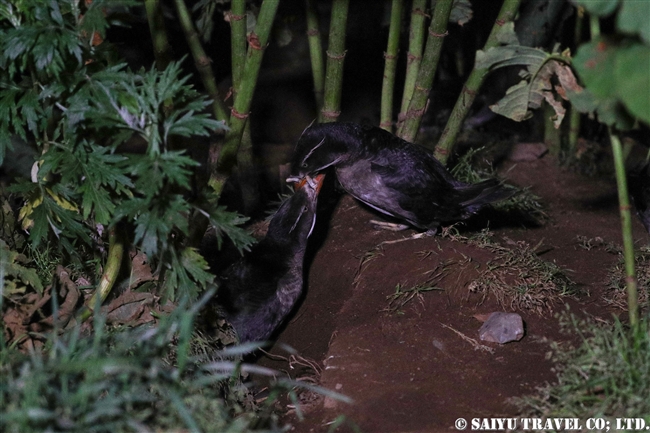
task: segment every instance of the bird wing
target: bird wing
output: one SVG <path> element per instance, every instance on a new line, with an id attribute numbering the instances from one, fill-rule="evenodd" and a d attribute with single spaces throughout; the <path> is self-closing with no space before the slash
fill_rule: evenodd
<path id="1" fill-rule="evenodd" d="M 443 165 L 422 150 L 411 148 L 397 149 L 392 148 L 379 153 L 381 161 L 374 161 L 371 165 L 372 171 L 381 177 L 385 187 L 395 192 L 399 205 L 403 210 L 416 216 L 419 223 L 411 222 L 415 225 L 424 228 L 429 222 L 456 219 L 461 209 L 454 186 L 458 183 L 449 177 Z"/>

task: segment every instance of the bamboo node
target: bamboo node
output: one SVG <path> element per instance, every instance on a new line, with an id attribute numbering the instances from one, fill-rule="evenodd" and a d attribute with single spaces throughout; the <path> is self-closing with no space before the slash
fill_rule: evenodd
<path id="1" fill-rule="evenodd" d="M 384 58 L 387 60 L 394 60 L 398 58 L 398 56 L 397 54 L 393 55 L 389 54 L 386 52 L 384 52 Z"/>
<path id="2" fill-rule="evenodd" d="M 620 206 L 620 210 L 623 211 L 628 211 L 632 209 L 631 205 L 627 204 L 629 205 L 624 205 Z"/>
<path id="3" fill-rule="evenodd" d="M 422 58 L 422 56 L 418 56 L 409 52 L 408 54 L 407 52 L 407 59 L 409 63 L 410 63 L 416 60 L 421 60 Z"/>
<path id="4" fill-rule="evenodd" d="M 234 93 L 234 90 L 232 86 L 230 86 L 223 100 L 225 101 L 229 99 Z"/>
<path id="5" fill-rule="evenodd" d="M 389 120 L 381 122 L 380 122 L 379 126 L 383 129 L 388 129 L 389 131 L 392 126 L 392 122 Z"/>
<path id="6" fill-rule="evenodd" d="M 398 121 L 402 122 L 407 120 L 409 119 L 421 117 L 427 110 L 429 106 L 430 102 L 430 101 L 428 98 L 424 107 L 420 109 L 414 109 L 408 110 L 404 113 L 400 113 L 398 116 Z"/>
<path id="7" fill-rule="evenodd" d="M 445 156 L 449 154 L 449 149 L 438 147 L 435 148 L 435 153 L 442 156 Z"/>
<path id="8" fill-rule="evenodd" d="M 205 56 L 200 56 L 196 61 L 196 63 L 198 67 L 205 67 L 210 65 L 211 61 L 209 57 Z"/>
<path id="9" fill-rule="evenodd" d="M 262 47 L 259 38 L 257 34 L 253 32 L 252 32 L 248 35 L 247 40 L 251 48 L 257 50 L 262 50 L 267 47 L 266 46 Z"/>
<path id="10" fill-rule="evenodd" d="M 431 30 L 429 30 L 429 34 L 433 37 L 437 37 L 440 38 L 445 37 L 447 36 L 449 32 L 447 31 L 446 31 L 443 33 L 438 33 L 434 32 Z"/>
<path id="11" fill-rule="evenodd" d="M 471 96 L 475 96 L 479 93 L 475 90 L 472 90 L 464 86 L 462 92 L 462 93 L 467 94 Z"/>
<path id="12" fill-rule="evenodd" d="M 497 19 L 495 22 L 497 25 L 502 26 L 506 23 L 506 21 L 502 19 Z"/>
<path id="13" fill-rule="evenodd" d="M 239 113 L 233 106 L 231 109 L 231 114 L 235 117 L 241 120 L 244 120 L 248 118 L 250 113 L 244 113 L 246 114 Z"/>
<path id="14" fill-rule="evenodd" d="M 337 55 L 338 54 L 333 54 L 328 50 L 327 52 L 326 50 L 327 57 L 332 59 L 335 60 L 340 60 L 345 58 L 347 51 L 348 50 L 343 51 L 343 54 Z"/>
<path id="15" fill-rule="evenodd" d="M 325 109 L 321 110 L 321 114 L 325 117 L 329 119 L 337 119 L 338 117 L 341 113 L 340 111 L 332 111 L 324 110 Z"/>
<path id="16" fill-rule="evenodd" d="M 310 29 L 306 32 L 307 36 L 318 36 L 320 33 L 321 32 L 317 29 Z"/>
<path id="17" fill-rule="evenodd" d="M 416 85 L 415 84 L 414 89 L 420 92 L 428 94 L 430 92 L 430 88 L 420 87 L 422 86 Z"/>
<path id="18" fill-rule="evenodd" d="M 412 10 L 412 14 L 415 15 L 419 15 L 427 18 L 431 18 L 432 17 L 423 10 L 419 8 L 417 8 Z"/>
<path id="19" fill-rule="evenodd" d="M 239 21 L 245 18 L 247 16 L 245 15 L 238 15 L 234 14 L 230 11 L 226 11 L 224 14 L 224 20 L 227 22 Z"/>

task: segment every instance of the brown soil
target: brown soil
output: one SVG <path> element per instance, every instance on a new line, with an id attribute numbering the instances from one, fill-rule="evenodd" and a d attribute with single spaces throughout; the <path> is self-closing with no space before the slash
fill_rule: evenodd
<path id="1" fill-rule="evenodd" d="M 553 159 L 547 157 L 531 162 L 506 164 L 502 171 L 510 183 L 530 187 L 545 203 L 550 220 L 541 227 L 523 227 L 516 223 L 499 227 L 499 220 L 490 221 L 495 241 L 506 246 L 522 240 L 537 248 L 544 260 L 556 262 L 578 286 L 583 294 L 575 298 L 563 298 L 541 314 L 528 310 L 518 310 L 526 323 L 526 335 L 521 341 L 502 345 L 477 341 L 482 347 L 476 347 L 462 336 L 477 340 L 480 323 L 473 315 L 513 309 L 498 304 L 491 295 L 486 298 L 469 290 L 469 286 L 493 257 L 493 253 L 479 247 L 440 236 L 383 244 L 380 253 L 360 267 L 360 258 L 381 243 L 411 236 L 412 232 L 395 233 L 373 230 L 367 220 L 378 217 L 347 196 L 342 198 L 331 215 L 319 215 L 323 240 L 316 246 L 310 265 L 307 294 L 297 312 L 277 341 L 291 346 L 303 357 L 317 361 L 321 385 L 349 396 L 355 401 L 350 405 L 327 398 L 314 398 L 302 408 L 308 413 L 304 421 L 291 420 L 298 432 L 320 432 L 328 430 L 330 422 L 343 413 L 349 422 L 335 431 L 353 431 L 351 425 L 356 424 L 362 432 L 432 432 L 453 430 L 456 418 L 515 416 L 518 408 L 508 402 L 509 397 L 528 395 L 537 387 L 555 379 L 548 358 L 549 340 L 564 340 L 568 337 L 560 333 L 556 313 L 565 310 L 563 303 L 569 304 L 573 311 L 607 320 L 621 311 L 608 308 L 604 301 L 608 270 L 619 258 L 602 246 L 587 250 L 579 245 L 578 236 L 620 244 L 620 224 L 614 179 L 588 178 L 559 168 Z M 445 272 L 434 284 L 443 290 L 424 292 L 396 311 L 386 311 L 397 284 L 405 289 L 426 281 L 444 266 Z M 301 363 L 264 359 L 262 363 L 300 375 L 295 369 Z M 634 219 L 635 239 L 647 240 L 647 235 L 640 223 Z M 489 222 L 477 215 L 474 227 L 487 226 Z M 280 343 L 271 352 L 286 356 Z M 320 198 L 327 205 L 327 197 Z"/>

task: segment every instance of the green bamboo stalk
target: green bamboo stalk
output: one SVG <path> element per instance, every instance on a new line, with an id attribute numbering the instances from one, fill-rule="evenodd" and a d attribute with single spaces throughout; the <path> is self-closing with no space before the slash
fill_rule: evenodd
<path id="1" fill-rule="evenodd" d="M 156 65 L 157 69 L 162 71 L 168 66 L 172 59 L 171 48 L 169 44 L 159 0 L 145 0 L 145 7 L 154 49 L 154 54 L 156 61 Z"/>
<path id="2" fill-rule="evenodd" d="M 400 116 L 398 118 L 398 124 L 400 123 L 399 118 L 403 118 L 411 101 L 421 62 L 424 43 L 425 31 L 425 20 L 426 16 L 425 11 L 427 0 L 413 0 L 409 37 L 409 50 L 407 56 L 406 74 L 400 112 Z"/>
<path id="3" fill-rule="evenodd" d="M 118 276 L 124 254 L 125 241 L 120 228 L 114 227 L 109 230 L 109 236 L 108 241 L 109 245 L 108 256 L 100 281 L 95 292 L 82 308 L 77 316 L 79 322 L 82 322 L 92 315 L 92 313 L 97 306 L 102 304 L 108 296 Z"/>
<path id="4" fill-rule="evenodd" d="M 211 175 L 210 184 L 215 191 L 220 192 L 226 177 L 231 171 L 233 166 L 236 162 L 236 157 L 241 141 L 245 125 L 248 119 L 250 107 L 255 88 L 264 51 L 266 47 L 279 2 L 279 0 L 264 0 L 260 9 L 255 30 L 249 35 L 248 40 L 249 45 L 240 84 L 234 104 L 231 110 L 230 129 L 226 135 L 225 142 L 220 154 L 216 170 Z"/>
<path id="5" fill-rule="evenodd" d="M 324 123 L 336 121 L 340 113 L 340 107 L 342 90 L 343 70 L 344 59 L 346 54 L 345 45 L 345 35 L 347 23 L 349 0 L 333 0 L 332 5 L 332 12 L 329 39 L 327 53 L 327 61 L 324 91 L 324 103 L 320 115 L 320 121 Z"/>
<path id="6" fill-rule="evenodd" d="M 384 76 L 382 86 L 382 92 L 380 116 L 380 122 L 379 126 L 387 131 L 392 132 L 392 116 L 395 76 L 399 47 L 400 33 L 402 10 L 402 0 L 392 0 L 391 13 L 387 50 L 384 55 L 385 59 L 385 63 Z"/>
<path id="7" fill-rule="evenodd" d="M 399 136 L 407 141 L 413 142 L 416 135 L 423 115 L 427 109 L 429 95 L 437 67 L 444 38 L 447 34 L 447 26 L 450 13 L 452 8 L 453 0 L 437 0 L 435 6 L 432 21 L 429 28 L 429 36 L 425 48 L 424 54 L 418 74 L 412 97 L 407 110 L 402 116 L 403 121 L 398 132 Z"/>
<path id="8" fill-rule="evenodd" d="M 247 25 L 245 0 L 233 0 L 230 13 L 231 37 L 232 81 L 233 101 L 237 99 L 246 58 L 246 35 Z M 259 201 L 259 189 L 254 165 L 250 122 L 246 122 L 237 156 L 237 169 L 239 173 L 241 196 L 244 208 L 244 213 L 249 214 Z"/>
<path id="9" fill-rule="evenodd" d="M 323 107 L 324 77 L 324 63 L 322 43 L 319 28 L 319 21 L 315 5 L 313 0 L 305 0 L 306 4 L 306 12 L 307 30 L 314 87 L 314 94 L 319 112 Z"/>
<path id="10" fill-rule="evenodd" d="M 618 137 L 610 131 L 610 138 L 614 160 L 620 210 L 624 251 L 624 258 L 626 274 L 626 283 L 628 298 L 628 308 L 630 325 L 634 330 L 638 329 L 638 306 L 637 283 L 635 271 L 634 243 L 632 233 L 631 207 L 629 199 L 623 154 L 621 143 Z"/>
<path id="11" fill-rule="evenodd" d="M 478 69 L 475 67 L 470 74 L 459 96 L 438 144 L 435 149 L 434 156 L 442 162 L 445 163 L 458 135 L 469 110 L 475 98 L 489 71 L 487 67 Z M 483 48 L 483 52 L 498 45 L 497 35 L 500 28 L 507 23 L 514 20 L 520 4 L 520 0 L 504 0 L 500 11 L 489 36 Z"/>
<path id="12" fill-rule="evenodd" d="M 206 55 L 192 21 L 190 13 L 184 1 L 185 0 L 174 0 L 180 23 L 183 30 L 197 69 L 201 77 L 202 82 L 212 101 L 213 114 L 216 119 L 227 121 L 228 117 L 223 101 L 219 93 L 209 57 Z"/>
<path id="13" fill-rule="evenodd" d="M 246 58 L 246 32 L 247 28 L 246 9 L 246 4 L 245 0 L 232 0 L 230 15 L 229 17 L 231 29 L 231 52 L 232 74 L 232 91 L 235 96 L 240 84 Z"/>

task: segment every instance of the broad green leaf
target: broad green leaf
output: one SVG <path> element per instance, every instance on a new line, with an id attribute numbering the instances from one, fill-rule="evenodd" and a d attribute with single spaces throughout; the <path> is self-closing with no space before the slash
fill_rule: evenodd
<path id="1" fill-rule="evenodd" d="M 526 66 L 530 69 L 538 69 L 548 57 L 549 54 L 540 49 L 515 45 L 507 45 L 505 46 L 494 47 L 486 51 L 479 50 L 476 54 L 475 68 L 480 69 L 488 68 L 492 70 L 507 66 L 520 65 Z"/>
<path id="2" fill-rule="evenodd" d="M 616 61 L 615 74 L 613 74 L 616 90 L 618 96 L 633 115 L 650 124 L 650 47 L 639 44 L 632 45 L 634 46 L 619 49 L 616 56 Z"/>
<path id="3" fill-rule="evenodd" d="M 634 125 L 634 120 L 620 102 L 614 97 L 610 97 L 602 99 L 597 97 L 590 92 L 587 87 L 581 91 L 575 92 L 567 92 L 567 95 L 574 108 L 583 113 L 592 114 L 597 115 L 599 121 L 607 125 L 615 127 L 620 130 L 630 130 Z"/>
<path id="4" fill-rule="evenodd" d="M 533 115 L 528 109 L 529 97 L 529 83 L 523 80 L 508 89 L 505 96 L 495 104 L 491 105 L 490 108 L 493 112 L 509 118 L 516 121 L 522 121 L 529 118 Z"/>
<path id="5" fill-rule="evenodd" d="M 650 44 L 650 1 L 645 0 L 641 1 L 635 0 L 623 0 L 618 14 L 616 23 L 618 30 L 625 33 L 638 34 L 640 37 L 646 44 Z"/>
<path id="6" fill-rule="evenodd" d="M 574 91 L 579 88 L 569 66 L 553 59 L 548 61 L 537 71 L 531 71 L 530 77 L 531 81 L 525 80 L 510 88 L 502 99 L 490 107 L 494 112 L 517 121 L 522 121 L 532 117 L 532 110 L 538 109 L 544 100 L 551 105 L 556 114 L 554 119 L 555 127 L 558 128 L 565 115 L 566 109 L 563 105 L 561 99 L 555 98 L 555 93 L 559 94 L 560 98 L 566 99 L 565 92 Z M 559 84 L 554 85 L 552 81 L 555 76 Z"/>
<path id="7" fill-rule="evenodd" d="M 581 45 L 578 49 L 574 59 L 573 64 L 584 84 L 597 98 L 605 98 L 616 95 L 616 87 L 613 83 L 614 72 L 616 64 L 616 57 L 617 47 L 611 42 L 603 38 Z"/>

